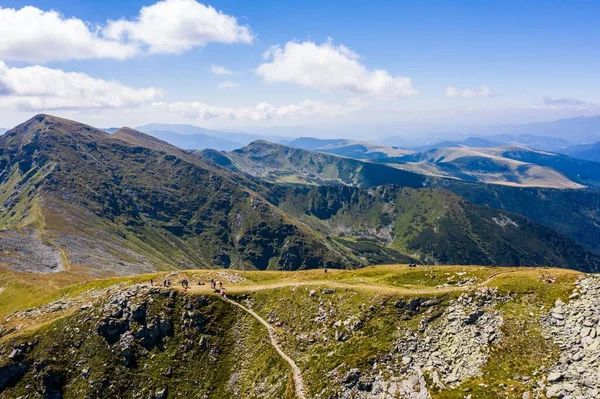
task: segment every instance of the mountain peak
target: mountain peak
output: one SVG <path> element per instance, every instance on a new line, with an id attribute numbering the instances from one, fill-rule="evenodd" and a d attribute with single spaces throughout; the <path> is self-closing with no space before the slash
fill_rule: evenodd
<path id="1" fill-rule="evenodd" d="M 103 139 L 109 136 L 106 132 L 88 125 L 67 119 L 47 114 L 38 114 L 23 123 L 8 131 L 1 137 L 8 143 L 12 143 L 12 145 L 17 145 L 27 143 L 42 137 L 53 136 L 66 136 L 75 137 L 79 140 L 88 141 L 95 141 Z"/>

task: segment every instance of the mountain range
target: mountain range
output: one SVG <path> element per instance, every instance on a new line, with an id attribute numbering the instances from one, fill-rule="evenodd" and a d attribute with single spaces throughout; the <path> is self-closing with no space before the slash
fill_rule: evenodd
<path id="1" fill-rule="evenodd" d="M 532 187 L 518 187 L 509 185 L 487 184 L 466 181 L 454 178 L 428 176 L 398 169 L 395 165 L 354 159 L 263 142 L 256 142 L 244 148 L 228 153 L 213 151 L 205 151 L 198 153 L 203 157 L 231 170 L 243 172 L 274 183 L 287 184 L 340 185 L 368 188 L 391 184 L 405 187 L 420 188 L 425 187 L 440 188 L 454 192 L 472 203 L 523 215 L 532 220 L 569 236 L 586 247 L 595 251 L 600 251 L 599 241 L 600 237 L 600 193 L 595 189 L 563 189 Z"/>
<path id="2" fill-rule="evenodd" d="M 178 124 L 165 124 L 153 123 L 137 127 L 136 130 L 146 133 L 172 144 L 181 148 L 192 150 L 205 149 L 209 148 L 212 149 L 229 151 L 243 146 L 257 140 L 267 140 L 277 142 L 285 138 L 281 136 L 240 133 L 229 132 L 207 129 L 192 125 Z"/>
<path id="3" fill-rule="evenodd" d="M 46 115 L 39 115 L 0 136 L 0 199 L 3 209 L 0 219 L 0 236 L 4 249 L 0 262 L 18 270 L 26 261 L 33 247 L 42 259 L 41 272 L 81 267 L 99 273 L 129 274 L 152 270 L 225 267 L 243 269 L 277 269 L 292 270 L 320 267 L 352 268 L 376 263 L 407 262 L 506 265 L 550 265 L 595 271 L 600 265 L 599 256 L 550 226 L 543 226 L 514 213 L 468 202 L 456 194 L 438 187 L 451 183 L 381 165 L 261 142 L 231 153 L 212 151 L 188 152 L 135 129 L 123 128 L 111 135 L 93 127 Z M 302 161 L 301 186 L 276 178 L 260 177 L 259 169 L 273 160 L 273 172 L 281 169 L 283 164 L 296 171 Z M 251 152 L 253 145 L 267 148 Z"/>
<path id="4" fill-rule="evenodd" d="M 415 148 L 410 150 L 373 143 L 344 140 L 329 140 L 310 138 L 301 138 L 288 143 L 293 147 L 351 158 L 375 161 L 388 164 L 404 170 L 428 176 L 453 178 L 461 180 L 526 187 L 569 188 L 573 189 L 600 185 L 600 164 L 555 153 L 537 150 L 518 145 L 505 145 L 485 139 L 473 138 L 468 139 L 459 144 L 452 142 L 443 142 L 438 145 Z"/>
<path id="5" fill-rule="evenodd" d="M 491 125 L 465 128 L 461 131 L 438 132 L 425 134 L 420 134 L 418 138 L 410 138 L 405 135 L 388 136 L 379 140 L 382 144 L 406 147 L 430 147 L 422 149 L 431 149 L 430 145 L 447 144 L 453 146 L 472 137 L 507 144 L 517 144 L 548 151 L 559 151 L 575 144 L 592 143 L 600 141 L 600 115 L 562 119 L 548 122 L 495 125 Z M 452 141 L 445 143 L 448 137 L 453 137 Z"/>

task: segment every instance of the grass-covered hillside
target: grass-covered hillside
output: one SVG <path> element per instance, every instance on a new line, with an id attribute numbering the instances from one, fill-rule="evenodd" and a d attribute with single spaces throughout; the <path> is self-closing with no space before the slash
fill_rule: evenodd
<path id="1" fill-rule="evenodd" d="M 3 252 L 0 262 L 17 267 L 29 265 L 31 248 L 41 248 L 35 251 L 41 259 L 34 264 L 46 265 L 43 271 L 82 266 L 104 272 L 127 274 L 164 269 L 214 267 L 295 269 L 328 265 L 333 266 L 358 264 L 351 254 L 347 257 L 342 249 L 336 251 L 264 198 L 265 185 L 206 164 L 198 157 L 138 132 L 123 129 L 113 136 L 89 126 L 42 114 L 0 136 L 0 201 L 4 210 L 0 215 L 0 241 L 7 250 Z"/>
<path id="2" fill-rule="evenodd" d="M 56 295 L 30 306 L 16 303 L 9 312 L 0 313 L 0 398 L 31 397 L 119 397 L 292 398 L 296 397 L 319 398 L 344 397 L 363 398 L 485 398 L 562 397 L 572 391 L 586 398 L 600 387 L 592 377 L 598 352 L 596 333 L 583 343 L 567 341 L 571 326 L 595 323 L 579 309 L 586 307 L 594 311 L 600 307 L 600 280 L 569 270 L 533 268 L 494 268 L 455 266 L 433 267 L 380 266 L 351 271 L 241 272 L 207 270 L 83 282 L 56 288 Z M 204 284 L 211 278 L 223 281 L 228 297 L 246 309 L 224 301 Z M 297 367 L 304 389 L 298 396 L 288 359 Z M 0 283 L 0 301 L 17 297 L 7 296 L 8 286 Z M 173 283 L 171 288 L 150 287 L 150 278 L 157 286 L 167 279 Z M 179 284 L 184 278 L 193 284 L 185 293 Z M 588 362 L 581 374 L 572 374 L 569 367 L 579 367 Z M 8 272 L 14 283 L 24 276 Z M 270 326 L 272 337 L 255 316 Z M 284 353 L 275 352 L 273 341 Z"/>
<path id="3" fill-rule="evenodd" d="M 399 253 L 418 258 L 424 263 L 544 266 L 549 265 L 596 272 L 600 265 L 600 258 L 577 244 L 572 240 L 546 227 L 536 224 L 521 216 L 471 204 L 449 191 L 425 189 L 416 190 L 391 186 L 384 186 L 368 190 L 359 188 L 332 186 L 298 187 L 289 190 L 287 196 L 280 206 L 288 212 L 324 234 L 328 235 L 329 240 L 340 242 L 355 248 L 356 252 Z"/>

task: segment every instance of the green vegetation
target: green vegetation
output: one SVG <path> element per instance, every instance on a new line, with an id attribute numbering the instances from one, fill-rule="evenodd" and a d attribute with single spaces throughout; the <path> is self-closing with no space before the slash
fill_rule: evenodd
<path id="1" fill-rule="evenodd" d="M 379 258 L 382 262 L 393 262 L 399 255 L 385 254 L 384 248 L 388 248 L 409 258 L 418 257 L 423 263 L 543 266 L 547 265 L 593 271 L 600 267 L 600 258 L 584 249 L 571 240 L 548 228 L 535 224 L 521 216 L 470 204 L 448 191 L 425 189 L 416 190 L 391 186 L 383 186 L 368 190 L 359 188 L 332 186 L 322 186 L 315 188 L 299 187 L 291 188 L 280 206 L 287 212 L 323 234 L 346 244 L 359 256 L 364 256 L 365 243 L 370 243 L 371 256 Z"/>
<path id="2" fill-rule="evenodd" d="M 456 193 L 471 203 L 519 214 L 568 236 L 584 246 L 597 251 L 600 247 L 600 193 L 596 190 L 563 190 L 543 188 L 520 187 L 475 183 L 462 180 L 431 177 L 427 178 L 399 170 L 389 165 L 372 163 L 349 158 L 345 158 L 262 142 L 257 142 L 235 152 L 227 153 L 218 153 L 221 165 L 275 182 L 286 182 L 292 179 L 296 182 L 308 182 L 312 184 L 333 185 L 345 184 L 368 188 L 388 184 L 415 188 L 426 187 L 447 189 Z M 536 152 L 532 153 L 512 150 L 504 154 L 508 158 L 513 158 L 517 160 L 539 162 L 550 167 L 555 167 L 548 161 L 563 163 L 562 157 Z M 598 180 L 595 165 L 588 164 L 584 165 L 585 174 L 579 177 L 572 175 L 578 169 L 578 160 L 569 160 L 569 169 L 557 166 L 558 170 L 578 182 L 588 185 L 590 180 Z M 334 141 L 318 141 L 315 148 L 338 143 Z M 529 159 L 530 156 L 541 157 L 545 159 Z M 313 149 L 310 142 L 307 148 Z M 338 179 L 339 176 L 351 177 Z M 299 143 L 300 147 L 308 143 Z M 473 179 L 462 176 L 467 180 Z M 394 159 L 387 159 L 387 163 Z M 327 173 L 323 172 L 327 166 Z"/>
<path id="3" fill-rule="evenodd" d="M 284 214 L 265 198 L 270 196 L 268 187 L 246 178 L 209 165 L 196 156 L 131 129 L 123 129 L 113 136 L 88 126 L 41 114 L 0 137 L 0 167 L 7 171 L 0 181 L 0 199 L 6 209 L 0 222 L 3 229 L 29 228 L 34 230 L 40 228 L 33 215 L 43 218 L 44 232 L 51 239 L 47 244 L 59 247 L 70 265 L 83 266 L 98 273 L 130 274 L 158 270 L 221 267 L 244 269 L 297 269 L 323 266 L 356 265 L 360 263 L 352 256 L 345 257 L 343 248 L 333 251 L 299 223 Z"/>
<path id="4" fill-rule="evenodd" d="M 153 298 L 147 312 L 147 319 L 159 318 L 172 329 L 162 343 L 136 349 L 136 365 L 125 364 L 120 351 L 107 344 L 96 331 L 101 309 L 97 308 L 92 311 L 95 316 L 78 315 L 68 316 L 19 339 L 37 342 L 25 360 L 35 360 L 38 368 L 26 374 L 13 386 L 0 393 L 0 397 L 16 397 L 29 394 L 31 386 L 45 386 L 46 392 L 52 388 L 63 391 L 66 399 L 100 395 L 125 398 L 133 398 L 134 394 L 152 397 L 156 391 L 166 388 L 170 396 L 179 396 L 217 398 L 234 396 L 255 397 L 263 395 L 285 398 L 293 398 L 293 388 L 285 364 L 265 339 L 263 327 L 252 318 L 215 298 L 158 296 Z M 141 324 L 133 322 L 132 330 L 142 328 Z M 36 372 L 42 378 L 44 382 L 35 379 Z M 190 308 L 195 311 L 190 317 Z"/>

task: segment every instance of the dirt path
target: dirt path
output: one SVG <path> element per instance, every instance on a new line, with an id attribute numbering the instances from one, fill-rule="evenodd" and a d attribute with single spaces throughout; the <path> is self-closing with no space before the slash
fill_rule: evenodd
<path id="1" fill-rule="evenodd" d="M 299 399 L 306 399 L 304 391 L 304 385 L 300 370 L 294 361 L 282 350 L 277 341 L 274 328 L 256 313 L 250 309 L 247 308 L 239 303 L 228 298 L 221 298 L 225 301 L 243 310 L 251 315 L 263 325 L 267 328 L 270 339 L 272 345 L 278 353 L 290 366 L 292 368 L 296 394 Z"/>
<path id="2" fill-rule="evenodd" d="M 437 286 L 429 288 L 417 288 L 397 287 L 381 284 L 349 283 L 338 282 L 327 280 L 289 281 L 264 284 L 242 285 L 237 285 L 233 284 L 227 286 L 227 291 L 232 293 L 251 292 L 288 287 L 311 286 L 323 286 L 333 288 L 339 288 L 360 290 L 375 291 L 382 293 L 386 293 L 408 295 L 422 295 L 461 291 L 465 291 L 469 289 L 485 286 L 492 282 L 496 278 L 503 275 L 517 272 L 519 270 L 500 272 L 493 274 L 486 280 L 475 284 L 459 286 Z M 192 286 L 189 291 L 194 292 L 211 292 L 214 291 L 207 286 Z"/>

